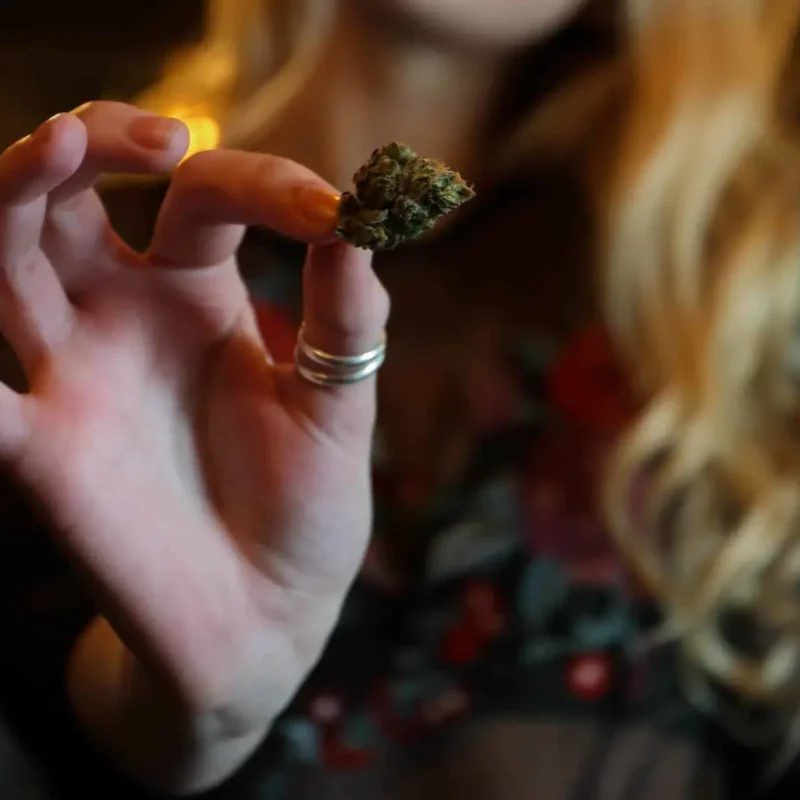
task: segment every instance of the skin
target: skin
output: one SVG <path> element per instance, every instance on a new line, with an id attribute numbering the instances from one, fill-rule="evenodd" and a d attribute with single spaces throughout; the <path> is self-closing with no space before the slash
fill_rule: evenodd
<path id="1" fill-rule="evenodd" d="M 498 87 L 504 84 L 509 58 L 518 48 L 540 41 L 573 16 L 584 0 L 509 0 L 487 3 L 476 0 L 328 0 L 335 9 L 327 40 L 300 92 L 261 134 L 245 140 L 248 148 L 287 155 L 315 169 L 335 185 L 347 188 L 353 173 L 375 147 L 393 140 L 405 141 L 418 152 L 436 156 L 474 181 L 487 154 L 481 137 L 487 108 L 492 108 Z M 305 136 L 307 130 L 325 130 L 325 137 Z"/>
<path id="2" fill-rule="evenodd" d="M 192 158 L 179 167 L 160 214 L 152 245 L 144 255 L 129 250 L 111 233 L 93 184 L 103 171 L 159 171 L 176 165 L 188 144 L 183 125 L 159 132 L 166 122 L 120 104 L 98 103 L 52 120 L 0 156 L 0 326 L 24 364 L 31 387 L 29 395 L 0 390 L 0 448 L 4 459 L 38 496 L 52 518 L 58 539 L 88 576 L 105 614 L 77 644 L 69 683 L 77 713 L 115 759 L 144 781 L 177 792 L 211 786 L 235 768 L 257 742 L 317 657 L 364 552 L 370 525 L 369 451 L 375 407 L 374 378 L 338 391 L 306 384 L 289 366 L 273 365 L 258 335 L 234 256 L 246 224 L 261 223 L 313 244 L 305 271 L 307 338 L 312 345 L 337 353 L 360 352 L 377 344 L 389 305 L 364 253 L 331 241 L 336 194 L 314 174 L 291 162 L 263 155 L 219 151 Z M 164 742 L 148 744 L 148 730 L 171 732 Z M 154 146 L 144 148 L 130 137 L 136 130 Z"/>
<path id="3" fill-rule="evenodd" d="M 93 588 L 102 613 L 75 645 L 67 684 L 76 714 L 110 759 L 142 783 L 177 795 L 202 790 L 223 781 L 251 753 L 318 658 L 363 556 L 371 525 L 369 456 L 375 413 L 375 379 L 339 389 L 322 389 L 304 382 L 290 365 L 273 364 L 258 332 L 234 256 L 247 224 L 262 224 L 311 245 L 304 275 L 304 313 L 309 343 L 332 353 L 357 353 L 374 348 L 388 317 L 388 296 L 371 271 L 369 256 L 332 240 L 337 193 L 315 174 L 293 162 L 267 155 L 220 151 L 195 156 L 177 167 L 148 251 L 133 253 L 112 232 L 93 186 L 105 172 L 158 173 L 175 169 L 189 144 L 184 127 L 119 103 L 94 103 L 50 121 L 0 156 L 0 329 L 20 357 L 31 387 L 24 396 L 0 386 L 0 456 L 37 496 L 53 522 L 54 535 Z M 383 0 L 379 7 L 433 33 L 472 46 L 508 49 L 568 17 L 578 0 L 493 3 L 420 0 Z"/>
<path id="4" fill-rule="evenodd" d="M 356 0 L 362 4 L 369 2 L 372 7 L 400 18 L 466 49 L 504 50 L 526 44 L 563 23 L 576 12 L 585 0 L 500 0 L 491 4 L 480 0 Z"/>

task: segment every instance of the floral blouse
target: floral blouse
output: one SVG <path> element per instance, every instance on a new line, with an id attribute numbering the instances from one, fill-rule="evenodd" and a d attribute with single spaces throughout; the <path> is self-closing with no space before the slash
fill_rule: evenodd
<path id="1" fill-rule="evenodd" d="M 409 753 L 432 755 L 448 779 L 434 791 L 446 797 L 600 800 L 712 798 L 723 796 L 711 765 L 702 757 L 702 722 L 680 694 L 672 649 L 646 646 L 646 632 L 660 620 L 652 603 L 634 591 L 593 508 L 603 459 L 633 408 L 609 340 L 601 326 L 590 324 L 576 330 L 558 347 L 534 338 L 514 343 L 508 358 L 511 392 L 499 392 L 489 382 L 478 391 L 483 426 L 457 487 L 429 497 L 413 481 L 393 479 L 379 429 L 375 449 L 375 533 L 368 555 L 321 662 L 274 728 L 268 798 L 307 797 L 427 797 L 429 791 L 407 776 L 423 769 Z M 261 300 L 257 310 L 265 338 L 278 359 L 291 357 L 297 320 L 274 302 Z M 415 583 L 397 582 L 383 544 L 392 537 L 419 534 L 427 543 Z"/>
<path id="2" fill-rule="evenodd" d="M 429 496 L 413 481 L 396 479 L 379 429 L 374 458 L 375 528 L 372 545 L 321 660 L 252 760 L 207 800 L 443 800 L 704 800 L 796 797 L 793 781 L 785 794 L 752 794 L 761 754 L 732 749 L 682 697 L 674 648 L 648 645 L 647 633 L 660 622 L 656 607 L 630 583 L 593 509 L 604 456 L 631 412 L 631 403 L 605 331 L 593 324 L 577 325 L 559 341 L 530 336 L 510 344 L 506 391 L 491 381 L 477 387 L 481 426 L 460 479 L 446 491 Z M 24 770 L 26 788 L 45 778 L 47 786 L 7 791 L 0 773 L 3 797 L 72 798 L 95 793 L 118 800 L 145 798 L 91 750 L 71 714 L 62 688 L 67 653 L 94 610 L 23 497 L 9 486 L 1 493 L 7 557 L 0 560 L 0 617 L 8 646 L 0 650 L 0 711 L 14 738 L 8 761 L 19 762 L 18 743 L 35 761 Z M 270 268 L 268 275 L 248 268 L 247 246 L 242 258 L 266 341 L 277 358 L 292 357 L 297 321 L 298 253 L 289 249 L 285 269 Z M 413 584 L 399 582 L 388 557 L 387 543 L 405 535 L 425 542 Z M 254 247 L 249 260 L 264 263 L 263 245 Z M 0 768 L 6 759 L 5 735 L 0 728 Z M 15 383 L 12 365 L 2 362 L 5 376 Z"/>

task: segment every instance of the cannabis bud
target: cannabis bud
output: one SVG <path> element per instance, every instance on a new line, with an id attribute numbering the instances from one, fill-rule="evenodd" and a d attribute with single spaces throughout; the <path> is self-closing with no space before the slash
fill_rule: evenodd
<path id="1" fill-rule="evenodd" d="M 354 192 L 344 192 L 339 209 L 337 234 L 355 246 L 367 249 L 393 249 L 402 243 L 414 239 L 434 226 L 438 219 L 474 197 L 475 192 L 458 174 L 445 166 L 442 162 L 417 155 L 409 147 L 395 142 L 374 151 L 369 159 L 353 176 Z"/>

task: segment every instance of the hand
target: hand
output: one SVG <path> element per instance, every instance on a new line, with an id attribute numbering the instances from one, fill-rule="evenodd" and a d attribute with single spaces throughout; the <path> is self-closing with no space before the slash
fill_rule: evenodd
<path id="1" fill-rule="evenodd" d="M 93 186 L 104 172 L 156 172 L 174 168 L 188 145 L 184 127 L 118 103 L 97 103 L 55 118 L 0 156 L 0 327 L 25 367 L 31 390 L 23 396 L 0 386 L 0 454 L 43 501 L 62 545 L 90 579 L 107 619 L 126 647 L 124 654 L 170 690 L 193 715 L 219 714 L 233 730 L 263 729 L 290 697 L 319 654 L 361 560 L 371 524 L 369 452 L 375 411 L 375 379 L 336 389 L 320 389 L 302 380 L 290 365 L 273 365 L 259 335 L 234 256 L 247 224 L 261 224 L 312 244 L 304 275 L 304 312 L 309 343 L 333 353 L 361 352 L 375 346 L 386 320 L 389 304 L 365 254 L 333 241 L 336 193 L 302 166 L 271 156 L 217 150 L 190 158 L 177 168 L 147 253 L 134 253 L 113 234 Z"/>

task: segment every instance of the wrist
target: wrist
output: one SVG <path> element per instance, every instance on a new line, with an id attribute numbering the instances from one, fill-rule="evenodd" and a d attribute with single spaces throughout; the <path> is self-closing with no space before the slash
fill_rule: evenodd
<path id="1" fill-rule="evenodd" d="M 339 614 L 341 602 L 325 602 L 320 598 L 292 598 L 279 614 L 275 611 L 232 647 L 210 653 L 193 648 L 167 663 L 144 661 L 124 643 L 105 619 L 96 618 L 77 641 L 69 661 L 67 678 L 68 692 L 73 709 L 92 741 L 125 773 L 149 787 L 170 792 L 202 791 L 225 779 L 252 753 L 318 659 Z"/>
<path id="2" fill-rule="evenodd" d="M 162 680 L 146 669 L 103 619 L 97 618 L 77 641 L 68 665 L 67 688 L 73 710 L 92 742 L 118 769 L 149 788 L 176 794 L 192 793 L 213 787 L 233 773 L 258 745 L 269 729 L 273 717 L 265 711 L 245 713 L 243 708 L 232 704 L 209 709 L 190 706 Z"/>

